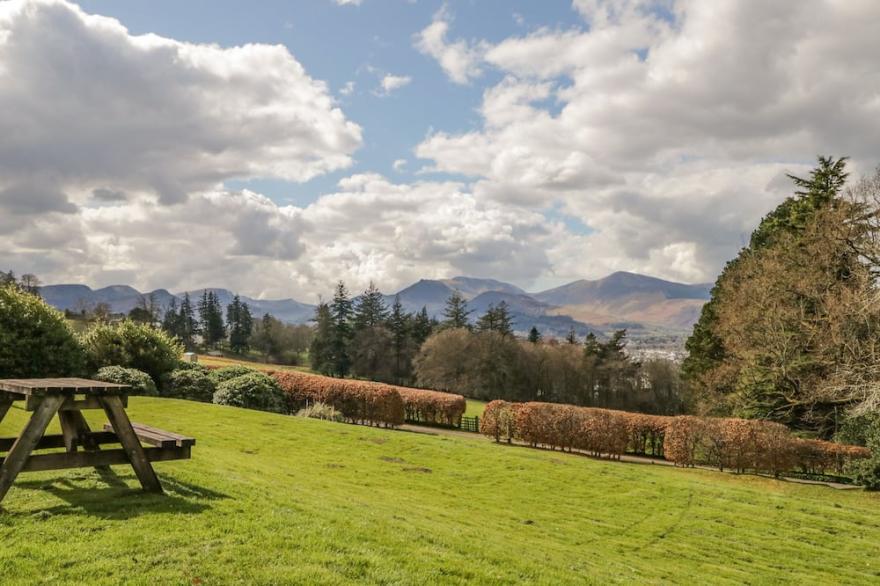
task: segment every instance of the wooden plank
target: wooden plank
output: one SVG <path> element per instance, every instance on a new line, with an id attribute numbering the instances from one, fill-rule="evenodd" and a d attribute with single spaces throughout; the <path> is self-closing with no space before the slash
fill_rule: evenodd
<path id="1" fill-rule="evenodd" d="M 50 421 L 57 412 L 63 399 L 61 396 L 49 396 L 34 413 L 20 436 L 15 442 L 0 467 L 0 503 L 4 498 L 18 474 L 24 467 L 31 453 L 43 436 Z"/>
<path id="2" fill-rule="evenodd" d="M 75 411 L 101 409 L 103 408 L 97 396 L 92 395 L 88 395 L 83 398 L 79 399 L 74 396 L 66 396 L 64 401 L 59 409 L 61 411 Z M 34 411 L 39 405 L 43 398 L 42 396 L 30 395 L 26 397 L 25 411 Z M 128 405 L 128 395 L 120 395 L 124 408 Z"/>
<path id="3" fill-rule="evenodd" d="M 69 393 L 73 392 L 86 394 L 103 395 L 110 395 L 123 394 L 130 391 L 130 387 L 118 384 L 79 378 L 44 378 L 42 379 L 0 379 L 0 390 L 26 396 L 31 395 L 43 396 L 58 393 Z"/>
<path id="4" fill-rule="evenodd" d="M 81 433 L 79 435 L 77 445 L 85 447 L 88 443 L 96 447 L 101 444 L 118 444 L 119 441 L 115 433 L 102 431 L 100 432 L 91 432 L 85 436 Z M 64 436 L 60 434 L 55 435 L 44 435 L 34 449 L 36 450 L 62 448 L 65 448 Z M 6 452 L 10 450 L 17 438 L 0 438 L 0 453 Z"/>
<path id="5" fill-rule="evenodd" d="M 132 425 L 136 432 L 141 430 L 161 436 L 170 438 L 176 441 L 178 446 L 182 447 L 187 445 L 191 446 L 195 445 L 195 439 L 191 437 L 181 435 L 176 433 L 163 430 L 142 424 L 132 422 Z"/>
<path id="6" fill-rule="evenodd" d="M 137 424 L 132 424 L 135 433 L 140 440 L 152 446 L 165 448 L 170 447 L 174 447 L 178 445 L 175 439 L 161 434 L 150 431 L 140 429 Z M 109 423 L 104 425 L 105 432 L 106 431 L 114 432 L 113 426 Z"/>
<path id="7" fill-rule="evenodd" d="M 125 449 L 113 449 L 94 452 L 59 453 L 31 455 L 22 469 L 21 472 L 29 472 L 87 467 L 94 467 L 98 468 L 113 465 L 129 464 L 129 458 Z M 173 448 L 147 448 L 143 450 L 146 462 L 152 462 L 188 459 L 192 456 L 190 448 L 171 447 Z"/>
<path id="8" fill-rule="evenodd" d="M 145 491 L 159 493 L 163 492 L 161 485 L 150 463 L 147 459 L 126 413 L 118 396 L 102 396 L 100 399 L 106 414 L 111 424 L 128 456 L 129 460 Z"/>

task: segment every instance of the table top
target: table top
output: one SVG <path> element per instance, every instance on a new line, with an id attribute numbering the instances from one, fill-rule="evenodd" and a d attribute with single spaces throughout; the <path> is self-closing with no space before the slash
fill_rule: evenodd
<path id="1" fill-rule="evenodd" d="M 130 392 L 130 386 L 80 378 L 40 378 L 38 379 L 0 379 L 0 390 L 27 396 L 39 396 L 55 394 L 118 395 Z"/>

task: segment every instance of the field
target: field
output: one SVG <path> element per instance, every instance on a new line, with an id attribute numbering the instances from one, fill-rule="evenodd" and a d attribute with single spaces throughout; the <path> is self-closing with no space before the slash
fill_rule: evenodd
<path id="1" fill-rule="evenodd" d="M 198 437 L 193 460 L 156 464 L 167 496 L 141 494 L 129 469 L 115 468 L 119 478 L 108 483 L 91 470 L 24 474 L 9 493 L 0 516 L 0 584 L 24 584 L 53 582 L 158 584 L 163 583 L 451 583 L 694 582 L 804 583 L 876 582 L 880 577 L 876 547 L 880 540 L 880 497 L 872 494 L 705 471 L 594 460 L 585 457 L 494 444 L 486 440 L 436 436 L 347 425 L 167 399 L 132 398 L 129 411 L 133 420 Z M 18 431 L 25 414 L 15 408 L 0 428 L 4 437 Z"/>

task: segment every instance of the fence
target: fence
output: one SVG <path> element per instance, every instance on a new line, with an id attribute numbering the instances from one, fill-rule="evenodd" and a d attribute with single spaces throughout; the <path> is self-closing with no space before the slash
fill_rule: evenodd
<path id="1" fill-rule="evenodd" d="M 461 421 L 459 428 L 460 430 L 468 432 L 479 433 L 479 417 L 477 416 L 469 417 L 471 416 L 462 416 Z"/>

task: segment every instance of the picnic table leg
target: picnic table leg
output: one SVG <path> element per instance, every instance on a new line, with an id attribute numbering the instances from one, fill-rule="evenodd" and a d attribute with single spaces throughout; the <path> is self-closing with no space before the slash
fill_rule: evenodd
<path id="1" fill-rule="evenodd" d="M 127 453 L 132 466 L 145 491 L 159 493 L 163 492 L 161 485 L 150 463 L 147 459 L 123 406 L 121 399 L 117 396 L 106 396 L 99 399 L 112 427 L 124 449 Z"/>
<path id="2" fill-rule="evenodd" d="M 100 450 L 100 445 L 91 436 L 91 429 L 81 411 L 69 411 L 67 412 L 59 412 L 67 416 L 71 425 L 75 431 L 79 444 L 88 452 L 95 452 Z M 110 466 L 102 465 L 94 468 L 101 473 L 108 473 L 112 472 Z"/>
<path id="3" fill-rule="evenodd" d="M 6 401 L 0 400 L 0 422 L 1 424 L 12 405 L 12 401 Z"/>
<path id="4" fill-rule="evenodd" d="M 64 400 L 62 395 L 50 395 L 45 397 L 31 417 L 25 428 L 13 445 L 0 467 L 0 501 L 2 501 L 17 476 L 25 465 L 31 453 L 42 438 L 49 423 L 58 410 Z"/>
<path id="5" fill-rule="evenodd" d="M 76 423 L 71 416 L 73 412 L 67 411 L 59 411 L 58 415 L 61 426 L 66 452 L 71 453 L 76 452 L 79 436 L 78 429 Z"/>

